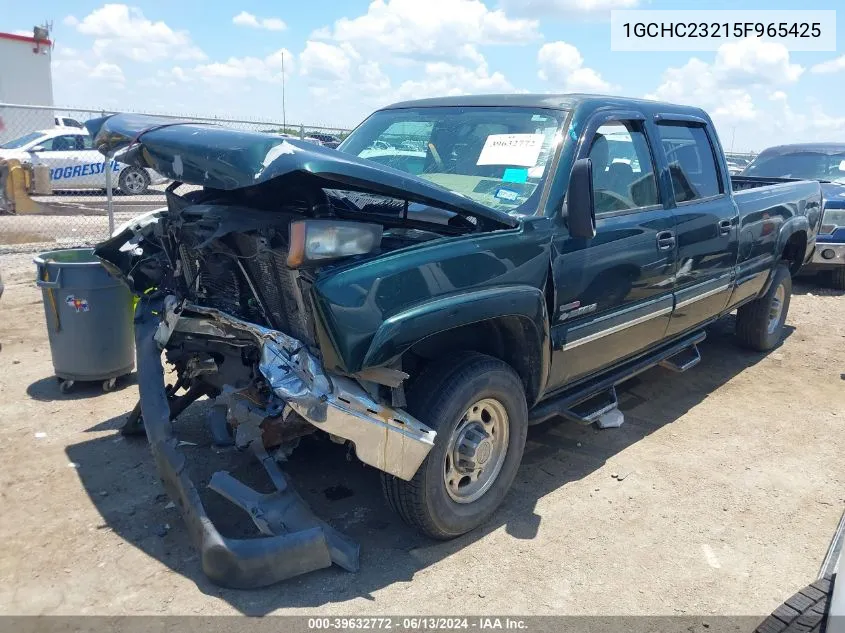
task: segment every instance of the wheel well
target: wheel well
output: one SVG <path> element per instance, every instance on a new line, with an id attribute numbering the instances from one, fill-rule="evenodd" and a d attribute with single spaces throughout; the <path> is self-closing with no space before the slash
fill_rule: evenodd
<path id="1" fill-rule="evenodd" d="M 796 274 L 803 264 L 806 251 L 807 241 L 807 236 L 805 231 L 795 231 L 789 238 L 785 245 L 780 258 L 789 262 L 789 268 L 792 275 Z"/>
<path id="2" fill-rule="evenodd" d="M 448 356 L 461 351 L 475 351 L 500 359 L 514 369 L 522 381 L 529 406 L 534 402 L 539 393 L 542 374 L 542 335 L 530 319 L 518 316 L 504 316 L 451 329 L 429 336 L 412 346 L 402 357 L 402 369 L 413 376 L 419 373 L 425 364 Z"/>

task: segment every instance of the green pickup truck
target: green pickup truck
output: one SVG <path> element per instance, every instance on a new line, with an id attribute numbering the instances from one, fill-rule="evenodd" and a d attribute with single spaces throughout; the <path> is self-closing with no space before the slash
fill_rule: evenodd
<path id="1" fill-rule="evenodd" d="M 821 185 L 813 180 L 774 184 L 746 180 L 735 193 L 721 146 L 708 115 L 700 109 L 632 99 L 579 95 L 490 95 L 396 103 L 369 116 L 336 150 L 273 135 L 122 114 L 88 122 L 98 150 L 128 164 L 153 169 L 174 180 L 167 193 L 167 208 L 134 220 L 96 250 L 106 265 L 141 297 L 135 318 L 140 404 L 125 432 L 145 430 L 163 482 L 202 553 L 203 570 L 216 582 L 233 587 L 258 587 L 333 563 L 353 571 L 358 565 L 358 546 L 310 513 L 272 457 L 288 456 L 303 435 L 317 431 L 353 448 L 359 460 L 380 470 L 386 499 L 404 520 L 435 538 L 450 539 L 475 528 L 494 513 L 512 484 L 523 453 L 528 426 L 555 417 L 606 427 L 620 424 L 615 385 L 654 365 L 682 372 L 697 364 L 706 325 L 736 309 L 737 343 L 763 352 L 779 344 L 790 301 L 791 277 L 812 257 L 821 213 Z M 215 442 L 251 449 L 267 470 L 277 492 L 261 495 L 226 473 L 215 473 L 208 485 L 247 512 L 265 537 L 233 540 L 217 532 L 190 477 L 170 421 L 202 395 L 212 399 L 207 421 Z M 174 385 L 164 385 L 161 350 L 179 377 Z M 182 183 L 201 186 L 180 195 Z"/>

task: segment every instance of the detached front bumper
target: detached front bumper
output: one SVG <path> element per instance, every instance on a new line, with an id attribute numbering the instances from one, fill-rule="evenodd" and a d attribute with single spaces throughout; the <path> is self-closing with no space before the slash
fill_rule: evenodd
<path id="1" fill-rule="evenodd" d="M 208 486 L 247 512 L 264 537 L 249 539 L 231 539 L 220 534 L 207 514 L 198 491 L 189 477 L 186 459 L 171 428 L 171 410 L 165 386 L 160 350 L 175 331 L 228 337 L 232 328 L 255 335 L 263 350 L 260 368 L 276 393 L 297 413 L 320 428 L 355 442 L 361 460 L 410 479 L 433 445 L 434 432 L 403 412 L 375 403 L 353 381 L 323 375 L 318 361 L 287 335 L 250 324 L 216 311 L 192 306 L 193 316 L 182 316 L 183 309 L 172 296 L 163 299 L 146 297 L 140 301 L 134 317 L 141 412 L 157 470 L 166 491 L 183 514 L 192 541 L 199 550 L 203 571 L 214 583 L 234 588 L 257 588 L 335 564 L 352 572 L 358 569 L 359 546 L 316 517 L 290 485 L 274 460 L 267 455 L 259 434 L 248 443 L 267 472 L 277 491 L 262 495 L 221 470 L 213 475 Z"/>
<path id="2" fill-rule="evenodd" d="M 377 402 L 352 379 L 324 372 L 320 361 L 311 354 L 301 342 L 283 333 L 241 320 L 215 309 L 190 304 L 180 305 L 174 296 L 165 298 L 163 318 L 154 338 L 163 349 L 173 333 L 197 334 L 227 338 L 247 334 L 255 339 L 261 351 L 259 369 L 276 395 L 302 417 L 319 429 L 354 443 L 357 457 L 363 462 L 405 480 L 412 478 L 433 446 L 436 433 L 408 413 Z"/>

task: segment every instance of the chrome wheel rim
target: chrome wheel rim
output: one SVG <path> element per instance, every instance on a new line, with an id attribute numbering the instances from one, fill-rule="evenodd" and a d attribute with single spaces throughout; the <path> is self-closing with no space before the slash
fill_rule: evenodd
<path id="1" fill-rule="evenodd" d="M 497 400 L 490 398 L 486 398 L 476 402 L 467 409 L 449 439 L 443 467 L 444 483 L 449 496 L 454 502 L 466 504 L 475 501 L 485 494 L 495 482 L 501 470 L 506 455 L 509 442 L 509 419 L 504 405 Z"/>
<path id="2" fill-rule="evenodd" d="M 123 179 L 125 188 L 131 192 L 136 194 L 142 192 L 145 187 L 145 179 L 142 173 L 135 170 L 130 170 L 125 173 Z"/>
<path id="3" fill-rule="evenodd" d="M 785 296 L 785 290 L 783 285 L 779 285 L 772 300 L 769 312 L 768 328 L 768 333 L 770 334 L 774 333 L 778 326 L 782 315 Z"/>

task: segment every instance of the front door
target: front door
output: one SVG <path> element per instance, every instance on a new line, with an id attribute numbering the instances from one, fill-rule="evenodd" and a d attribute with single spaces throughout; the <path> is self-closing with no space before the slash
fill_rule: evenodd
<path id="1" fill-rule="evenodd" d="M 553 358 L 549 388 L 553 389 L 597 371 L 619 360 L 636 354 L 664 337 L 673 305 L 672 285 L 675 262 L 674 218 L 670 209 L 664 207 L 657 184 L 652 150 L 641 118 L 607 119 L 607 114 L 590 126 L 577 158 L 589 157 L 592 162 L 597 235 L 591 240 L 573 239 L 563 230 L 553 241 L 553 269 L 555 292 L 555 310 L 552 319 Z"/>
<path id="2" fill-rule="evenodd" d="M 695 327 L 717 315 L 725 309 L 731 294 L 738 252 L 738 212 L 731 196 L 728 176 L 721 171 L 716 155 L 721 151 L 715 139 L 711 137 L 704 122 L 688 121 L 675 121 L 661 117 L 656 127 L 666 159 L 673 191 L 678 249 L 678 268 L 674 284 L 676 300 L 667 335 L 675 335 Z"/>

